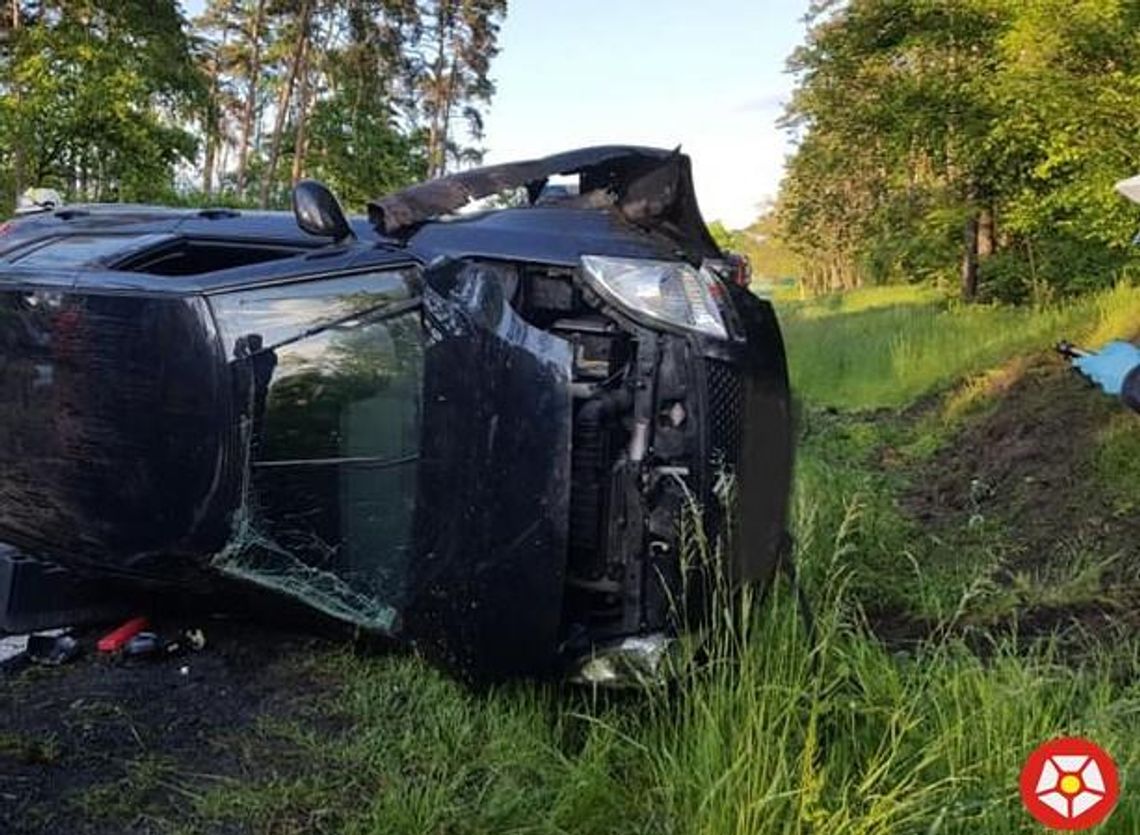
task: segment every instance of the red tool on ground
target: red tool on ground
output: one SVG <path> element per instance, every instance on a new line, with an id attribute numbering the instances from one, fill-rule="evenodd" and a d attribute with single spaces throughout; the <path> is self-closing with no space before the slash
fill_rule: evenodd
<path id="1" fill-rule="evenodd" d="M 97 649 L 101 652 L 110 653 L 119 651 L 133 637 L 149 627 L 149 622 L 146 617 L 140 616 L 127 621 L 100 639 L 97 644 Z"/>

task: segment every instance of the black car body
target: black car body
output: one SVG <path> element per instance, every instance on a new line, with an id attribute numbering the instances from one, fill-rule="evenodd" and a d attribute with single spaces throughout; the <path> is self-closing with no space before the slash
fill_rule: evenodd
<path id="1" fill-rule="evenodd" d="M 410 643 L 482 677 L 542 673 L 635 636 L 670 633 L 681 577 L 677 535 L 686 502 L 701 501 L 710 531 L 731 544 L 724 557 L 734 582 L 769 580 L 783 540 L 791 456 L 788 386 L 780 333 L 770 305 L 713 273 L 721 256 L 697 212 L 686 156 L 648 148 L 605 147 L 454 175 L 378 201 L 334 240 L 305 233 L 290 214 L 114 206 L 67 208 L 0 227 L 0 541 L 80 574 L 140 585 L 208 592 L 236 580 L 291 596 L 339 620 Z M 455 217 L 447 214 L 469 200 L 514 186 L 526 187 L 530 205 Z M 548 201 L 541 185 L 556 172 L 579 176 L 579 194 Z M 727 474 L 737 486 L 730 519 L 716 507 L 715 487 Z"/>

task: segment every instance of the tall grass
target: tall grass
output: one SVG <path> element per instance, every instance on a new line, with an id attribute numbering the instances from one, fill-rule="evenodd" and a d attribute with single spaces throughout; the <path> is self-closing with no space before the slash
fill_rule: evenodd
<path id="1" fill-rule="evenodd" d="M 1132 779 L 1140 777 L 1140 737 L 1132 729 L 1140 710 L 1140 658 L 1134 636 L 1112 650 L 1092 654 L 1079 669 L 1058 663 L 1056 644 L 1020 645 L 1015 637 L 993 642 L 984 659 L 958 642 L 933 637 L 905 658 L 892 655 L 863 631 L 858 604 L 846 592 L 851 562 L 859 558 L 862 512 L 855 499 L 823 507 L 801 491 L 797 509 L 800 557 L 814 581 L 819 630 L 810 645 L 787 589 L 777 587 L 767 606 L 756 610 L 723 605 L 707 638 L 710 664 L 689 667 L 677 698 L 653 697 L 640 736 L 627 729 L 624 736 L 638 739 L 677 832 L 770 833 L 1024 832 L 1031 827 L 1017 796 L 1017 775 L 1029 751 L 1043 740 L 1066 734 L 1086 734 L 1100 741 L 1125 765 Z M 1140 827 L 1140 801 L 1126 798 L 1106 831 L 1131 832 Z"/>
<path id="2" fill-rule="evenodd" d="M 786 585 L 775 585 L 767 599 L 741 606 L 722 593 L 700 641 L 703 662 L 677 666 L 675 686 L 625 697 L 519 686 L 479 695 L 406 658 L 361 659 L 342 654 L 318 663 L 313 673 L 344 681 L 332 704 L 339 733 L 299 723 L 266 729 L 268 750 L 302 765 L 300 774 L 256 786 L 233 784 L 216 789 L 198 801 L 198 813 L 212 820 L 240 821 L 258 830 L 381 833 L 707 833 L 711 835 L 925 833 L 1014 833 L 1036 831 L 1017 796 L 1017 774 L 1029 752 L 1044 739 L 1071 734 L 1089 735 L 1110 750 L 1123 770 L 1124 798 L 1103 832 L 1140 832 L 1140 796 L 1129 789 L 1140 780 L 1140 656 L 1134 635 L 1076 665 L 1061 663 L 1056 644 L 1020 645 L 1016 637 L 993 642 L 982 655 L 946 638 L 933 638 L 904 656 L 893 654 L 867 635 L 846 581 L 867 537 L 858 497 L 842 496 L 823 502 L 800 489 L 796 510 L 799 557 L 808 576 L 819 624 L 809 637 Z"/>
<path id="3" fill-rule="evenodd" d="M 1019 354 L 1049 351 L 1060 338 L 1093 345 L 1134 334 L 1140 325 L 1140 289 L 1122 285 L 1095 295 L 1038 309 L 995 305 L 962 305 L 935 297 L 929 290 L 917 288 L 876 288 L 839 297 L 780 306 L 780 317 L 785 336 L 793 385 L 801 396 L 815 404 L 853 409 L 868 409 L 901 406 L 966 375 L 975 374 Z"/>

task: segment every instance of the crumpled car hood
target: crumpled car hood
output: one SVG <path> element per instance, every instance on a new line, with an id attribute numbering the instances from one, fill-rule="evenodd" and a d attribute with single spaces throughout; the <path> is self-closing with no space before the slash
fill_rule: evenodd
<path id="1" fill-rule="evenodd" d="M 669 237 L 695 258 L 719 257 L 720 253 L 701 216 L 693 185 L 690 158 L 679 151 L 633 146 L 601 146 L 564 152 L 543 158 L 472 169 L 421 183 L 369 203 L 369 219 L 383 236 L 406 236 L 424 223 L 453 212 L 471 202 L 507 190 L 526 186 L 532 204 L 537 198 L 547 180 L 553 175 L 580 175 L 579 207 L 605 208 L 637 226 Z"/>

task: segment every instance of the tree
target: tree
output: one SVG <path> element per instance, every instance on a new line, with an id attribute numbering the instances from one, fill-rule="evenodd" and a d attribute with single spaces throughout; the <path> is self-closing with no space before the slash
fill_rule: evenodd
<path id="1" fill-rule="evenodd" d="M 446 172 L 450 160 L 458 163 L 482 160 L 482 153 L 476 145 L 465 145 L 455 136 L 454 123 L 460 119 L 465 124 L 469 141 L 478 143 L 483 137 L 483 108 L 492 98 L 495 88 L 489 74 L 491 61 L 498 52 L 497 40 L 502 18 L 506 13 L 507 0 L 428 0 L 419 6 L 424 35 L 415 71 L 421 109 L 427 122 L 429 175 L 438 176 Z"/>
<path id="2" fill-rule="evenodd" d="M 790 64 L 803 78 L 785 120 L 788 126 L 812 138 L 801 145 L 802 158 L 792 168 L 808 182 L 788 191 L 787 204 L 798 222 L 816 221 L 816 244 L 825 228 L 833 239 L 832 255 L 852 273 L 861 273 L 877 256 L 892 259 L 906 253 L 863 250 L 865 238 L 874 239 L 887 214 L 903 200 L 928 215 L 954 205 L 962 211 L 964 291 L 971 296 L 979 195 L 986 192 L 986 169 L 979 151 L 992 114 L 985 88 L 1003 21 L 990 0 L 948 0 L 936 3 L 902 0 L 860 0 L 822 17 L 831 7 L 819 10 L 806 45 L 796 52 Z M 806 204 L 822 188 L 829 196 L 830 206 Z"/>
<path id="3" fill-rule="evenodd" d="M 291 180 L 293 184 L 300 180 L 304 172 L 304 162 L 307 149 L 306 144 L 307 139 L 306 132 L 312 104 L 313 80 L 313 71 L 311 57 L 310 40 L 307 36 L 301 40 L 301 48 L 298 57 L 298 74 L 300 78 L 299 92 L 296 109 L 292 174 Z"/>
<path id="4" fill-rule="evenodd" d="M 237 185 L 237 193 L 240 198 L 244 197 L 247 185 L 248 165 L 251 143 L 253 139 L 255 122 L 259 109 L 259 98 L 262 66 L 261 59 L 263 44 L 266 0 L 253 0 L 253 6 L 245 8 L 244 23 L 240 29 L 244 37 L 244 44 L 246 55 L 245 65 L 247 89 L 241 124 L 241 136 L 238 150 Z"/>
<path id="5" fill-rule="evenodd" d="M 214 19 L 208 13 L 195 22 L 200 33 L 194 40 L 195 61 L 207 80 L 206 97 L 201 115 L 204 150 L 202 178 L 202 188 L 204 195 L 208 197 L 213 193 L 214 177 L 219 149 L 225 138 L 225 112 L 232 104 L 232 100 L 224 86 L 225 68 L 223 64 L 223 57 L 227 49 L 232 30 L 227 19 Z M 216 38 L 212 36 L 215 25 L 217 27 Z"/>
<path id="6" fill-rule="evenodd" d="M 1136 171 L 1140 158 L 1134 114 L 1140 102 L 1135 4 L 1121 0 L 854 0 L 815 4 L 806 43 L 790 60 L 799 84 L 784 121 L 797 143 L 781 192 L 780 215 L 788 239 L 810 262 L 818 286 L 849 286 L 866 281 L 946 279 L 956 272 L 964 298 L 982 291 L 1014 298 L 1043 283 L 1064 290 L 1112 280 L 1127 260 L 1123 252 L 1127 207 L 1111 193 L 1111 182 Z"/>
<path id="7" fill-rule="evenodd" d="M 23 5 L 18 28 L 13 27 L 2 82 L 6 90 L 19 91 L 0 100 L 1 146 L 7 159 L 18 162 L 16 179 L 37 185 L 52 185 L 76 199 L 147 199 L 159 197 L 171 181 L 175 165 L 194 157 L 197 139 L 182 126 L 202 104 L 205 86 L 192 60 L 183 17 L 175 1 L 149 2 L 142 0 L 41 0 Z"/>
<path id="8" fill-rule="evenodd" d="M 215 201 L 236 205 L 283 206 L 292 183 L 305 173 L 326 178 L 355 209 L 372 197 L 426 176 L 432 137 L 438 166 L 477 158 L 483 111 L 494 91 L 488 73 L 506 0 L 211 0 L 191 25 L 181 16 L 179 0 L 3 0 L 0 12 L 0 184 L 10 209 L 16 190 L 30 184 L 56 186 L 71 199 Z M 443 58 L 436 74 L 426 55 Z"/>
<path id="9" fill-rule="evenodd" d="M 263 208 L 269 205 L 270 191 L 274 184 L 285 124 L 291 109 L 298 76 L 307 72 L 306 59 L 310 46 L 315 5 L 315 0 L 301 0 L 291 15 L 292 32 L 281 40 L 291 45 L 285 80 L 280 86 L 276 107 L 276 114 L 271 140 L 269 162 L 261 183 L 260 204 Z"/>
<path id="10" fill-rule="evenodd" d="M 13 65 L 16 45 L 22 25 L 23 13 L 22 5 L 19 0 L 11 0 L 9 8 L 0 25 L 0 44 L 5 47 L 4 53 L 7 57 L 8 69 Z M 25 137 L 18 131 L 13 131 L 8 138 L 12 160 L 12 193 L 17 196 L 24 191 L 24 147 Z M 21 96 L 20 86 L 9 72 L 5 72 L 5 77 L 13 79 L 10 91 L 17 112 L 21 110 L 19 103 Z"/>

